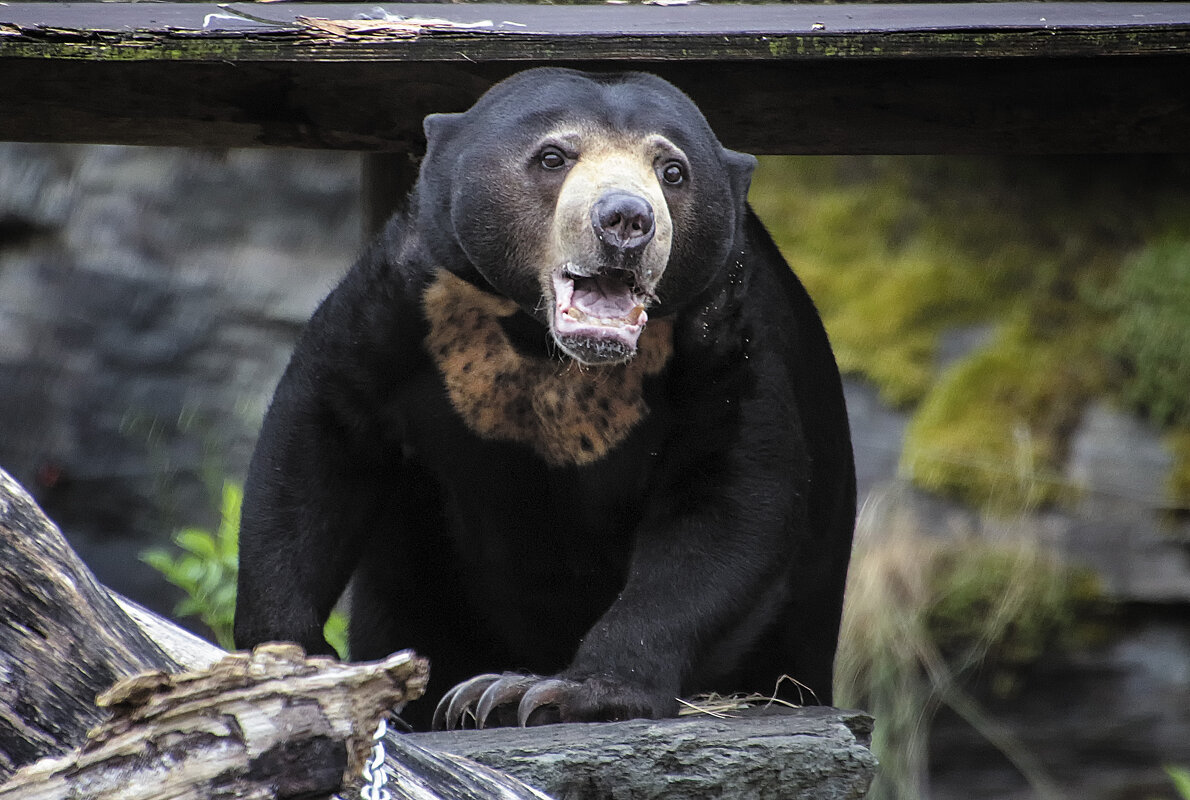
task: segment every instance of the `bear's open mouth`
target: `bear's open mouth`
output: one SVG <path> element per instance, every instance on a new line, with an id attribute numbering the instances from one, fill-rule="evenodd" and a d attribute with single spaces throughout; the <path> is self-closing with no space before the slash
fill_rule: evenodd
<path id="1" fill-rule="evenodd" d="M 624 271 L 602 272 L 583 276 L 569 264 L 553 273 L 554 300 L 553 331 L 558 343 L 573 356 L 587 363 L 603 363 L 623 361 L 634 356 L 638 339 L 648 319 L 645 307 L 647 300 L 636 288 L 631 274 Z"/>

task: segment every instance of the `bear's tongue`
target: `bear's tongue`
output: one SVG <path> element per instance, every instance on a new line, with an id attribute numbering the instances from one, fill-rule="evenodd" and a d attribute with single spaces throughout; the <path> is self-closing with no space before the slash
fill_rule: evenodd
<path id="1" fill-rule="evenodd" d="M 629 359 L 635 351 L 637 341 L 648 319 L 643 302 L 626 282 L 615 275 L 580 276 L 561 269 L 554 273 L 555 311 L 553 318 L 553 333 L 570 353 L 582 353 L 580 359 L 590 363 Z"/>
<path id="2" fill-rule="evenodd" d="M 622 281 L 604 276 L 578 277 L 573 278 L 574 290 L 572 297 L 572 308 L 600 321 L 615 324 L 624 322 L 635 324 L 644 310 L 637 299 L 626 284 Z"/>
<path id="3" fill-rule="evenodd" d="M 581 325 L 585 327 L 597 327 L 642 329 L 648 318 L 641 300 L 626 282 L 613 275 L 579 276 L 561 270 L 553 275 L 557 316 L 555 322 L 566 327 Z"/>

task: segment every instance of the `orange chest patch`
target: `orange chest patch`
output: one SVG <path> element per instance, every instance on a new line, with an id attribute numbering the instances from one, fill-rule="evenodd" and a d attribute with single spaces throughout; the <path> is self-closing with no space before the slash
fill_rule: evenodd
<path id="1" fill-rule="evenodd" d="M 482 438 L 518 442 L 529 446 L 549 463 L 558 466 L 587 464 L 601 459 L 620 442 L 650 411 L 642 397 L 643 378 L 660 373 L 672 354 L 672 325 L 665 319 L 649 321 L 640 338 L 636 357 L 625 364 L 587 368 L 568 359 L 537 358 L 519 353 L 509 340 L 499 320 L 518 312 L 513 301 L 487 294 L 443 269 L 423 294 L 423 310 L 430 327 L 425 346 L 442 374 L 452 406 L 470 429 Z"/>

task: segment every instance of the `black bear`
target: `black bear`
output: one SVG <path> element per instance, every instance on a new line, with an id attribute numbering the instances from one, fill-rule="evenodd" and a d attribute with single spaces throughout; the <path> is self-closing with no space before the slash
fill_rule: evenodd
<path id="1" fill-rule="evenodd" d="M 465 113 L 431 115 L 424 121 L 428 147 L 411 200 L 314 314 L 275 393 L 249 471 L 243 508 L 235 639 L 242 648 L 267 640 L 295 640 L 311 652 L 327 652 L 322 624 L 350 580 L 350 656 L 370 660 L 407 646 L 432 659 L 429 698 L 406 709 L 412 723 L 453 727 L 477 717 L 480 725 L 673 716 L 680 697 L 704 691 L 769 693 L 786 674 L 827 705 L 855 513 L 854 465 L 839 373 L 816 309 L 745 200 L 756 159 L 723 148 L 696 106 L 674 86 L 655 76 L 533 68 L 497 84 Z"/>

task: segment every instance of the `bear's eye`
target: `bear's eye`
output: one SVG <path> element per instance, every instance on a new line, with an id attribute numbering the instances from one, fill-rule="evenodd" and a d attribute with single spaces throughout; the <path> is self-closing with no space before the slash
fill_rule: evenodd
<path id="1" fill-rule="evenodd" d="M 538 157 L 539 164 L 545 169 L 550 170 L 556 170 L 562 168 L 566 163 L 566 158 L 564 154 L 556 148 L 550 147 L 543 150 Z"/>
<path id="2" fill-rule="evenodd" d="M 682 183 L 685 178 L 685 171 L 682 165 L 677 162 L 668 162 L 662 169 L 662 178 L 667 184 L 676 185 Z"/>

